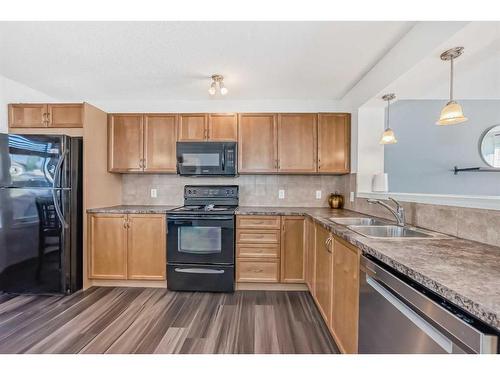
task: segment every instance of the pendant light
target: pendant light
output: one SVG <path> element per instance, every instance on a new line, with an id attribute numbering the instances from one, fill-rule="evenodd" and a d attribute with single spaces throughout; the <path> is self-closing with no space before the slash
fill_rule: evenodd
<path id="1" fill-rule="evenodd" d="M 209 95 L 213 96 L 217 94 L 217 89 L 219 89 L 220 94 L 224 96 L 228 93 L 228 89 L 224 86 L 224 81 L 223 83 L 224 78 L 223 76 L 218 74 L 215 74 L 211 76 L 212 81 L 210 87 L 208 91 Z"/>
<path id="2" fill-rule="evenodd" d="M 394 93 L 390 93 L 383 96 L 382 99 L 387 102 L 387 112 L 386 127 L 383 133 L 379 143 L 384 145 L 387 144 L 393 144 L 397 143 L 397 139 L 396 139 L 394 131 L 389 127 L 390 105 L 390 101 L 394 99 L 396 97 Z"/>
<path id="3" fill-rule="evenodd" d="M 436 123 L 436 125 L 444 126 L 445 125 L 453 125 L 462 123 L 468 120 L 464 115 L 462 108 L 460 104 L 453 100 L 453 85 L 454 63 L 454 59 L 458 58 L 463 52 L 464 47 L 456 47 L 443 52 L 440 57 L 442 61 L 450 61 L 450 98 L 448 102 L 441 112 L 439 119 Z"/>

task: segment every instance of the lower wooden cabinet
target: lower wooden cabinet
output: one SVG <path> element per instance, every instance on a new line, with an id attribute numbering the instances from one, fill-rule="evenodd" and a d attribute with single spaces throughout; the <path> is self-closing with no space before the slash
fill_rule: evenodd
<path id="1" fill-rule="evenodd" d="M 279 266 L 280 262 L 279 259 L 246 258 L 241 258 L 237 260 L 236 269 L 236 278 L 238 282 L 260 282 L 275 283 L 279 282 Z"/>
<path id="2" fill-rule="evenodd" d="M 89 223 L 89 279 L 106 279 L 165 280 L 166 268 L 166 228 L 165 215 L 155 214 L 90 214 L 88 219 Z"/>
<path id="3" fill-rule="evenodd" d="M 359 276 L 359 268 L 360 254 L 358 249 L 342 240 L 335 238 L 333 246 L 334 248 L 333 263 L 332 304 L 331 329 L 338 345 L 342 352 L 347 353 L 356 353 L 358 345 Z"/>
<path id="4" fill-rule="evenodd" d="M 310 218 L 305 219 L 305 251 L 306 255 L 305 264 L 305 277 L 310 293 L 315 297 L 315 236 L 316 234 L 314 221 Z"/>
<path id="5" fill-rule="evenodd" d="M 333 270 L 333 263 L 332 261 L 333 255 L 331 243 L 331 235 L 329 231 L 319 224 L 316 224 L 315 253 L 315 298 L 319 309 L 324 319 L 328 326 L 330 325 L 332 306 L 332 292 Z"/>
<path id="6" fill-rule="evenodd" d="M 96 214 L 89 216 L 89 278 L 94 279 L 127 279 L 127 214 Z"/>
<path id="7" fill-rule="evenodd" d="M 282 230 L 281 231 L 281 257 L 280 262 L 281 264 L 280 281 L 284 283 L 301 283 L 305 282 L 305 266 L 304 262 L 305 258 L 304 245 L 304 217 L 298 216 L 283 216 L 281 219 Z"/>

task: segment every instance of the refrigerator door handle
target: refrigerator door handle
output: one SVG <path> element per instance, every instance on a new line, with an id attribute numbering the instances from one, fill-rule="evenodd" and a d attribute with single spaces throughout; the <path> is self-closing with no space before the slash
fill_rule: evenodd
<path id="1" fill-rule="evenodd" d="M 62 211 L 60 207 L 60 203 L 58 197 L 56 189 L 60 188 L 56 186 L 56 181 L 58 181 L 60 176 L 60 172 L 63 164 L 68 154 L 68 150 L 65 150 L 63 153 L 56 166 L 54 176 L 52 194 L 56 213 L 64 228 L 68 228 L 69 226 L 65 219 Z"/>

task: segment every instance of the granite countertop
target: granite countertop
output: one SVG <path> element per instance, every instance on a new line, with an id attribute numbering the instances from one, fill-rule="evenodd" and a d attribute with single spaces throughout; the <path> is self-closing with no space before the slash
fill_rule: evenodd
<path id="1" fill-rule="evenodd" d="M 338 236 L 412 279 L 440 295 L 496 329 L 500 330 L 500 248 L 429 231 L 437 236 L 431 239 L 371 239 L 360 235 L 341 225 L 330 222 L 329 217 L 363 217 L 367 215 L 347 210 L 335 210 L 327 208 L 289 207 L 249 207 L 239 206 L 235 215 L 299 215 L 309 217 Z M 103 213 L 167 213 L 175 206 L 116 206 L 89 210 L 86 212 Z"/>
<path id="2" fill-rule="evenodd" d="M 97 213 L 120 214 L 164 214 L 179 206 L 153 205 L 118 205 L 115 206 L 96 208 L 87 209 L 87 213 Z"/>

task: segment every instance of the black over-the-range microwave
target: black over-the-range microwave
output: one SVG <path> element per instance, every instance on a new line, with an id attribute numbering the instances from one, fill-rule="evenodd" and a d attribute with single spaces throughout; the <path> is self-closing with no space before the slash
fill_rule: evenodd
<path id="1" fill-rule="evenodd" d="M 233 176 L 237 175 L 237 142 L 208 142 L 177 142 L 176 148 L 177 162 L 177 170 L 180 175 L 191 176 Z"/>

